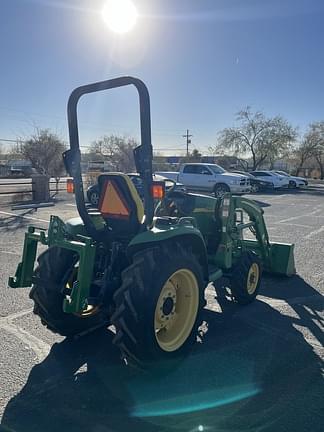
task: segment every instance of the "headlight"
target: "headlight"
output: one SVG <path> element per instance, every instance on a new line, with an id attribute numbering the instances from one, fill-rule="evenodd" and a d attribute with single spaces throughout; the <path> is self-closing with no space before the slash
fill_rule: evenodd
<path id="1" fill-rule="evenodd" d="M 230 184 L 235 184 L 236 185 L 240 183 L 240 180 L 232 180 L 231 179 Z"/>

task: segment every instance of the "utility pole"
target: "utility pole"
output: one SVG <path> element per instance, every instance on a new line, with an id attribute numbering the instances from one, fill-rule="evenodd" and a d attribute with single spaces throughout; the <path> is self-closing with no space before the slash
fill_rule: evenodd
<path id="1" fill-rule="evenodd" d="M 194 135 L 189 134 L 189 129 L 187 129 L 186 134 L 181 136 L 184 138 L 186 138 L 186 155 L 189 156 L 189 144 L 191 144 L 191 140 L 190 138 Z"/>

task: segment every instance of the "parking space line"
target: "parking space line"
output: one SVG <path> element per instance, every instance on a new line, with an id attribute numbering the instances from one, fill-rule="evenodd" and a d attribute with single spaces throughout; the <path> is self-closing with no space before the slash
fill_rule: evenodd
<path id="1" fill-rule="evenodd" d="M 21 215 L 10 212 L 8 212 L 0 211 L 0 214 L 11 216 L 17 217 L 18 218 L 22 218 L 26 219 L 39 221 L 41 222 L 50 223 L 48 222 L 50 221 L 38 218 L 37 218 L 30 216 Z"/>
<path id="2" fill-rule="evenodd" d="M 0 328 L 10 333 L 23 343 L 33 350 L 36 356 L 37 356 L 38 362 L 42 362 L 46 358 L 50 351 L 50 346 L 46 343 L 18 326 L 12 323 L 1 323 Z"/>
<path id="3" fill-rule="evenodd" d="M 9 321 L 19 318 L 20 318 L 32 312 L 33 310 L 33 308 L 29 308 L 18 312 L 15 312 L 11 314 L 4 317 L 0 317 L 0 324 L 1 326 L 2 322 L 10 320 Z"/>
<path id="4" fill-rule="evenodd" d="M 6 254 L 12 255 L 21 256 L 21 253 L 18 253 L 10 251 L 0 250 L 0 253 L 4 254 L 8 255 Z"/>
<path id="5" fill-rule="evenodd" d="M 278 224 L 285 226 L 292 226 L 306 228 L 312 228 L 312 226 L 302 224 L 292 223 L 275 222 L 272 223 L 279 225 Z"/>
<path id="6" fill-rule="evenodd" d="M 322 233 L 324 230 L 324 226 L 323 224 L 320 228 L 310 232 L 309 234 L 305 236 L 305 239 L 309 239 L 311 238 L 315 235 Z"/>
<path id="7" fill-rule="evenodd" d="M 50 351 L 50 345 L 35 336 L 34 336 L 27 331 L 23 329 L 13 322 L 13 320 L 19 318 L 32 312 L 32 309 L 28 309 L 0 318 L 0 328 L 10 333 L 26 345 L 33 350 L 37 357 L 39 362 L 43 361 L 47 356 Z"/>
<path id="8" fill-rule="evenodd" d="M 319 217 L 324 217 L 324 215 L 318 215 L 315 213 L 322 212 L 323 212 L 323 210 L 322 208 L 318 208 L 309 213 L 303 214 L 296 216 L 291 217 L 286 219 L 279 220 L 278 223 L 288 222 L 304 217 L 310 217 L 314 216 Z"/>

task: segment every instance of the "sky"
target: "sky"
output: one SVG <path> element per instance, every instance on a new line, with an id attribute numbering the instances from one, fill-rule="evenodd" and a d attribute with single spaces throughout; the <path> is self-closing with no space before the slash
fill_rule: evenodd
<path id="1" fill-rule="evenodd" d="M 67 141 L 66 103 L 70 93 L 76 86 L 124 75 L 132 75 L 142 79 L 149 87 L 151 103 L 153 148 L 163 154 L 181 154 L 185 149 L 185 140 L 182 136 L 188 128 L 193 136 L 191 147 L 208 154 L 208 149 L 216 143 L 218 133 L 221 129 L 235 124 L 235 113 L 249 104 L 254 110 L 263 110 L 268 116 L 281 115 L 303 132 L 311 121 L 324 120 L 324 25 L 324 2 L 320 0 L 133 0 L 139 15 L 136 25 L 131 32 L 121 35 L 112 33 L 103 21 L 101 11 L 105 0 L 0 0 L 0 51 L 1 55 L 0 108 L 0 139 L 27 138 L 35 128 L 50 128 Z M 138 101 L 134 88 L 125 88 L 82 98 L 79 111 L 80 137 L 84 149 L 94 140 L 105 134 L 118 134 L 139 138 Z"/>

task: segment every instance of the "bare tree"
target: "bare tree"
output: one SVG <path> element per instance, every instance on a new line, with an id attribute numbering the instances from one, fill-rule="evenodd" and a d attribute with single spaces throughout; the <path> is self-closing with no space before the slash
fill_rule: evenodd
<path id="1" fill-rule="evenodd" d="M 237 157 L 233 156 L 223 155 L 221 155 L 216 157 L 216 163 L 226 170 L 230 170 L 237 167 L 238 166 L 242 167 L 242 162 L 241 164 Z"/>
<path id="2" fill-rule="evenodd" d="M 252 157 L 252 168 L 255 170 L 263 163 L 267 161 L 271 163 L 288 152 L 297 136 L 296 128 L 292 127 L 286 120 L 279 116 L 268 118 L 261 112 L 252 112 L 251 108 L 248 107 L 237 113 L 236 121 L 240 124 L 237 126 L 223 129 L 219 134 L 218 142 L 214 150 L 216 152 L 230 152 L 236 156 L 243 156 Z"/>
<path id="3" fill-rule="evenodd" d="M 134 171 L 135 167 L 135 163 L 133 153 L 134 148 L 138 146 L 138 144 L 135 139 L 131 138 L 122 137 L 114 135 L 104 136 L 98 140 L 92 143 L 90 150 L 94 153 L 103 156 L 104 160 L 109 161 L 116 171 L 127 172 Z"/>
<path id="4" fill-rule="evenodd" d="M 315 158 L 320 170 L 320 179 L 323 180 L 324 178 L 324 151 L 322 150 L 316 154 L 315 157 Z"/>
<path id="5" fill-rule="evenodd" d="M 307 140 L 303 139 L 301 143 L 297 146 L 294 152 L 295 157 L 297 162 L 296 171 L 296 175 L 298 176 L 306 161 L 313 157 L 314 153 L 314 147 L 312 143 L 307 142 Z"/>
<path id="6" fill-rule="evenodd" d="M 15 153 L 30 161 L 38 173 L 48 175 L 46 176 L 60 177 L 64 171 L 64 166 L 62 157 L 62 153 L 66 150 L 66 145 L 58 136 L 47 129 L 36 129 L 35 133 L 28 139 L 23 141 L 19 140 L 16 148 Z"/>
<path id="7" fill-rule="evenodd" d="M 314 157 L 320 169 L 321 175 L 322 180 L 324 177 L 324 121 L 319 122 L 315 122 L 310 124 L 308 130 L 305 134 L 303 140 L 300 145 L 296 148 L 295 152 L 295 156 L 298 162 L 296 170 L 298 175 L 300 171 L 303 167 L 306 161 Z"/>
<path id="8" fill-rule="evenodd" d="M 94 142 L 90 144 L 89 149 L 90 150 L 85 153 L 82 153 L 82 161 L 85 162 L 103 162 L 105 158 L 96 142 Z"/>

